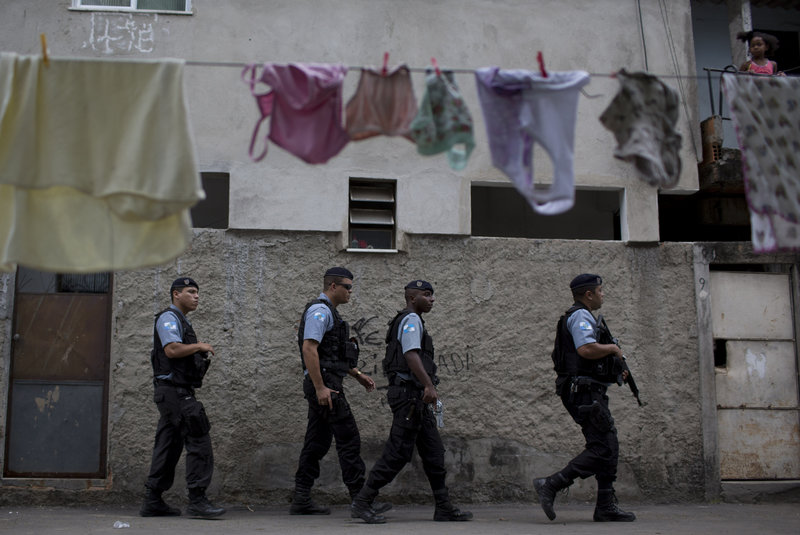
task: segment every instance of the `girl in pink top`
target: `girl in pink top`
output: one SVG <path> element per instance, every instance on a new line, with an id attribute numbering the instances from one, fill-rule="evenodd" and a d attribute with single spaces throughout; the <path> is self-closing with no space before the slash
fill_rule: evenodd
<path id="1" fill-rule="evenodd" d="M 767 56 L 771 56 L 777 49 L 779 45 L 777 38 L 769 34 L 751 31 L 749 32 L 741 32 L 736 36 L 740 40 L 748 43 L 751 59 L 740 66 L 740 71 L 752 72 L 756 74 L 775 75 L 786 75 L 782 72 L 778 72 L 777 62 L 767 59 Z"/>

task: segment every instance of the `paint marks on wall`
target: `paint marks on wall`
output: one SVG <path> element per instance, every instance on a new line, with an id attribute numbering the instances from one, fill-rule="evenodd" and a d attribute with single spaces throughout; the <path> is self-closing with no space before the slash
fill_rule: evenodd
<path id="1" fill-rule="evenodd" d="M 155 44 L 154 23 L 158 23 L 158 15 L 144 15 L 101 13 L 92 13 L 88 41 L 83 42 L 83 47 L 108 55 L 138 52 L 145 53 L 153 52 Z"/>
<path id="2" fill-rule="evenodd" d="M 746 351 L 745 357 L 748 375 L 752 377 L 756 376 L 762 380 L 766 374 L 766 363 L 767 361 L 765 353 L 755 353 L 749 347 Z"/>
<path id="3" fill-rule="evenodd" d="M 57 404 L 60 398 L 60 390 L 57 384 L 52 390 L 48 390 L 47 393 L 46 398 L 37 396 L 33 398 L 39 412 L 42 413 L 53 408 L 55 404 Z"/>

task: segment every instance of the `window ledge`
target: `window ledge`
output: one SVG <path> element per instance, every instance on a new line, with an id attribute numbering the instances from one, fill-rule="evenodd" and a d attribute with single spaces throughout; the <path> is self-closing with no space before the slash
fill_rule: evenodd
<path id="1" fill-rule="evenodd" d="M 367 248 L 347 248 L 345 252 L 354 253 L 393 253 L 395 254 L 399 252 L 397 249 L 379 249 L 371 248 L 373 249 Z"/>

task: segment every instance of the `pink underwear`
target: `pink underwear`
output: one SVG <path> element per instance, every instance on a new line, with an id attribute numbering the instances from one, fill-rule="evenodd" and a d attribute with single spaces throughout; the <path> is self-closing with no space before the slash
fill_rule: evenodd
<path id="1" fill-rule="evenodd" d="M 362 140 L 378 135 L 401 136 L 413 141 L 410 134 L 410 125 L 417 113 L 417 106 L 410 77 L 410 71 L 404 64 L 383 76 L 380 71 L 372 69 L 362 69 L 357 91 L 348 102 L 346 108 L 346 127 L 351 140 Z"/>
<path id="2" fill-rule="evenodd" d="M 266 142 L 262 152 L 254 157 L 254 148 L 262 123 L 271 117 L 270 129 L 268 137 L 272 142 L 305 161 L 312 164 L 324 163 L 340 152 L 350 139 L 342 124 L 342 84 L 347 68 L 342 65 L 314 64 L 298 64 L 280 65 L 268 63 L 263 66 L 261 77 L 256 78 L 256 64 L 246 66 L 241 76 L 250 87 L 261 114 L 252 135 L 249 152 L 254 161 L 260 161 L 266 156 L 267 150 Z M 256 94 L 255 87 L 259 80 L 273 89 L 266 93 Z"/>

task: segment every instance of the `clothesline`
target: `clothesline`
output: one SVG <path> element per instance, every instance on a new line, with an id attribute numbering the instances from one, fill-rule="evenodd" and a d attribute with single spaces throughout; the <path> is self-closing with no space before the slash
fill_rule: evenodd
<path id="1" fill-rule="evenodd" d="M 188 66 L 219 67 L 224 67 L 243 68 L 254 64 L 254 62 L 247 63 L 243 62 L 227 62 L 188 60 L 184 63 Z M 464 74 L 474 74 L 477 69 L 461 68 L 453 68 L 439 67 L 443 71 Z M 661 78 L 703 78 L 702 76 L 696 75 L 668 75 L 654 74 L 654 76 Z M 432 65 L 428 67 L 407 67 L 409 71 L 424 73 L 434 68 Z M 602 73 L 591 73 L 590 71 L 589 75 L 595 77 L 608 77 L 612 78 L 616 76 L 616 72 Z M 376 67 L 354 66 L 347 66 L 348 70 L 359 70 L 367 68 L 374 68 Z"/>
<path id="2" fill-rule="evenodd" d="M 189 66 L 243 68 L 259 62 L 238 62 L 216 61 L 186 60 L 185 65 Z M 661 74 L 647 73 L 659 78 L 678 79 L 705 79 L 706 75 Z M 441 70 L 461 74 L 474 74 L 477 69 L 463 68 L 452 68 L 440 67 Z M 715 72 L 725 72 L 733 74 L 753 75 L 755 74 L 742 71 L 727 71 L 723 69 L 704 68 L 704 70 Z M 591 77 L 607 77 L 612 78 L 616 77 L 616 72 L 601 73 L 593 72 L 588 72 Z M 432 65 L 428 67 L 407 67 L 409 71 L 414 72 L 424 73 L 434 68 Z M 358 70 L 376 67 L 354 66 L 347 66 L 348 70 Z M 783 72 L 789 72 L 800 69 L 800 67 L 793 68 L 784 70 Z"/>

